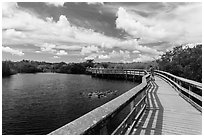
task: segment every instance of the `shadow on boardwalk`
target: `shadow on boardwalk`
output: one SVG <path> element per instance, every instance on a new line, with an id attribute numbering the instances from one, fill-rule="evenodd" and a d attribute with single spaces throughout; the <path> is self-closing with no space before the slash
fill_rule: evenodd
<path id="1" fill-rule="evenodd" d="M 161 135 L 162 133 L 163 115 L 163 106 L 162 106 L 160 101 L 157 95 L 158 85 L 153 81 L 151 81 L 149 86 L 151 87 L 149 91 L 148 92 L 147 103 L 147 107 L 145 111 L 145 112 L 141 118 L 135 126 L 133 131 L 132 134 L 139 135 Z"/>

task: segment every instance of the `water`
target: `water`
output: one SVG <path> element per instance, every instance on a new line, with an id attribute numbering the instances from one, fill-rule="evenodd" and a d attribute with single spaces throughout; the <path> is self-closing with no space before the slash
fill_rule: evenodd
<path id="1" fill-rule="evenodd" d="M 125 81 L 109 80 L 94 78 L 90 77 L 92 76 L 83 75 L 59 74 L 55 73 L 39 73 L 35 74 L 20 74 L 14 75 L 10 77 L 2 79 L 2 134 L 47 134 L 56 129 L 70 122 L 86 113 L 103 104 L 122 94 L 138 84 L 136 83 Z M 89 98 L 83 95 L 97 91 L 104 92 L 108 90 L 117 90 L 117 94 L 111 94 L 106 97 L 100 98 Z"/>

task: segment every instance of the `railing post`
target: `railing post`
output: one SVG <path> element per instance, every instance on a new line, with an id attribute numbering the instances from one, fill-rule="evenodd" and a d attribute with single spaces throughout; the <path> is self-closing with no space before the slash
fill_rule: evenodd
<path id="1" fill-rule="evenodd" d="M 179 84 L 182 88 L 182 84 L 181 81 L 179 81 Z"/>
<path id="2" fill-rule="evenodd" d="M 189 92 L 188 94 L 190 95 L 188 96 L 189 102 L 191 100 L 190 93 L 192 89 L 190 85 L 189 86 L 189 90 L 188 88 Z"/>
<path id="3" fill-rule="evenodd" d="M 127 81 L 127 69 L 125 72 L 125 78 Z"/>
<path id="4" fill-rule="evenodd" d="M 132 111 L 134 107 L 135 103 L 134 105 L 134 99 L 130 104 L 130 111 Z"/>
<path id="5" fill-rule="evenodd" d="M 101 127 L 100 130 L 100 135 L 108 135 L 108 132 L 107 125 L 110 121 L 111 120 L 107 119 L 99 126 Z"/>
<path id="6" fill-rule="evenodd" d="M 135 70 L 133 70 L 133 83 L 135 80 Z"/>
<path id="7" fill-rule="evenodd" d="M 107 122 L 105 122 L 103 126 L 100 130 L 100 135 L 108 135 L 107 124 Z"/>

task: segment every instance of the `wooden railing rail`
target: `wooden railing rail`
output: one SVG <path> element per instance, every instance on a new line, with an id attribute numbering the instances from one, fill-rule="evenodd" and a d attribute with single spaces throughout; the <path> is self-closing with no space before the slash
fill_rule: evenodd
<path id="1" fill-rule="evenodd" d="M 134 120 L 135 118 L 139 119 L 146 106 L 146 96 L 148 87 L 148 83 L 150 79 L 150 75 L 146 71 L 142 70 L 144 71 L 139 70 L 139 74 L 143 74 L 142 79 L 142 83 L 132 89 L 128 91 L 116 98 L 97 108 L 86 114 L 75 120 L 56 130 L 50 133 L 52 135 L 70 135 L 91 134 L 97 135 L 100 134 L 123 134 L 128 128 Z M 136 70 L 124 70 L 102 69 L 92 69 L 92 73 L 112 73 L 117 74 L 121 73 L 124 74 L 128 73 L 136 75 Z"/>
<path id="2" fill-rule="evenodd" d="M 202 83 L 197 82 L 192 80 L 190 80 L 180 77 L 174 75 L 167 72 L 156 70 L 156 75 L 158 75 L 166 79 L 167 80 L 177 88 L 181 96 L 185 99 L 200 111 L 202 112 Z"/>
<path id="3" fill-rule="evenodd" d="M 143 75 L 147 74 L 147 71 L 142 69 L 113 69 L 99 68 L 88 68 L 87 71 L 91 72 L 93 74 L 121 74 L 136 75 Z"/>

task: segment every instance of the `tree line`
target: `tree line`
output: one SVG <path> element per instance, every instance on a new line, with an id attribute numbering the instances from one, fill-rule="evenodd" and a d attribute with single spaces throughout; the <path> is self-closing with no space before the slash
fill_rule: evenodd
<path id="1" fill-rule="evenodd" d="M 120 63 L 104 62 L 98 63 L 93 60 L 88 60 L 84 62 L 78 63 L 64 63 L 66 62 L 55 63 L 43 62 L 27 60 L 23 60 L 21 61 L 14 62 L 12 61 L 2 61 L 2 73 L 3 77 L 6 76 L 19 73 L 29 73 L 48 72 L 62 73 L 73 74 L 86 74 L 86 68 L 89 67 L 101 67 L 106 68 L 125 69 L 137 69 L 145 69 L 148 65 L 150 63 L 140 63 L 142 62 L 136 63 Z"/>
<path id="2" fill-rule="evenodd" d="M 178 76 L 196 81 L 201 82 L 202 82 L 202 44 L 198 44 L 193 47 L 188 47 L 190 46 L 183 45 L 173 48 L 173 50 L 167 52 L 161 56 L 161 59 L 157 60 L 160 70 L 162 70 Z"/>
<path id="3" fill-rule="evenodd" d="M 18 73 L 30 73 L 47 72 L 65 73 L 74 74 L 84 74 L 86 69 L 86 67 L 93 67 L 93 63 L 86 62 L 78 63 L 70 63 L 68 64 L 64 62 L 56 63 L 43 62 L 26 60 L 22 60 L 22 61 L 15 62 L 9 61 L 2 61 L 2 77 L 7 76 Z"/>

